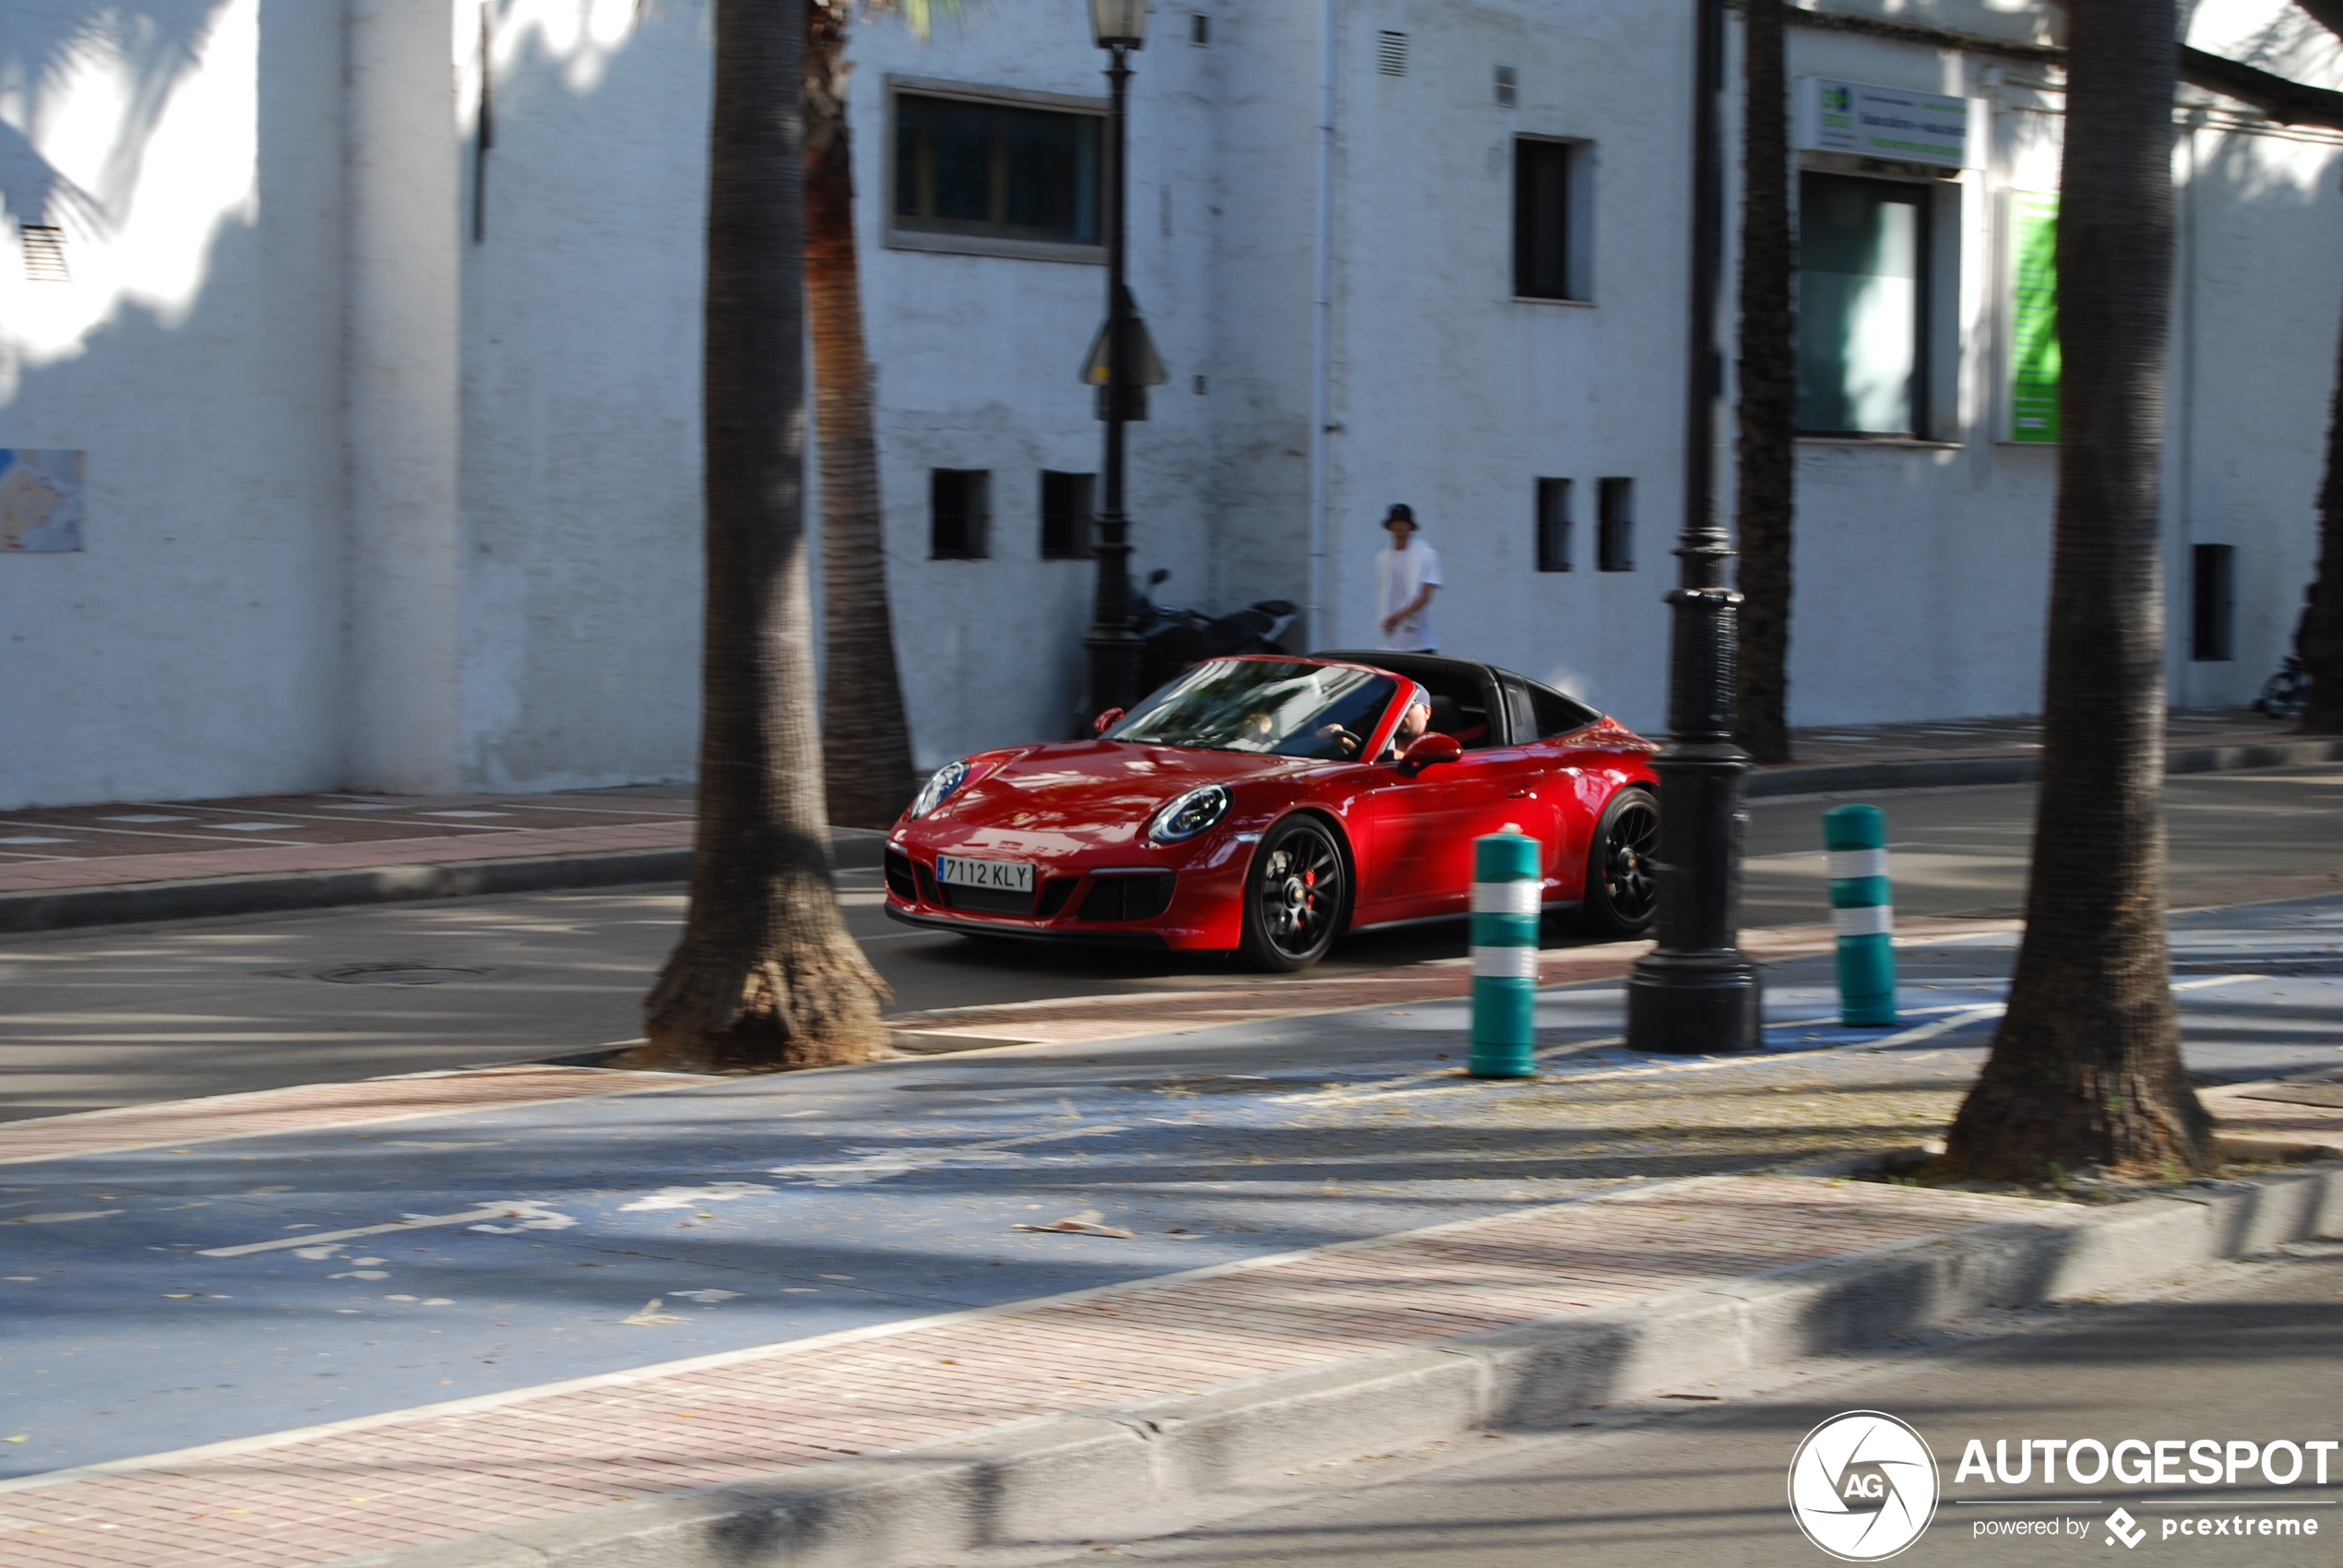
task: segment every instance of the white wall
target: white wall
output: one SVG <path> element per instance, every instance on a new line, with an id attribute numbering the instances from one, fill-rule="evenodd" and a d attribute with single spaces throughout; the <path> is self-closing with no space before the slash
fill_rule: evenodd
<path id="1" fill-rule="evenodd" d="M 471 0 L 370 0 L 357 11 L 435 16 L 449 54 L 390 113 L 423 234 L 367 216 L 370 144 L 344 8 L 309 0 L 0 0 L 0 445 L 89 451 L 88 551 L 0 559 L 0 804 L 250 793 L 383 781 L 386 749 L 429 764 L 410 787 L 552 788 L 687 777 L 696 724 L 699 301 L 709 42 L 700 8 L 604 0 L 500 3 L 483 235 L 470 232 L 479 65 Z M 1343 0 L 1338 17 L 1327 644 L 1372 643 L 1371 559 L 1389 502 L 1409 501 L 1446 560 L 1443 646 L 1549 679 L 1647 728 L 1661 724 L 1682 466 L 1691 8 L 1618 0 Z M 1094 98 L 1106 90 L 1082 0 L 971 7 L 923 44 L 893 19 L 859 19 L 851 46 L 861 234 L 897 636 L 921 761 L 1071 730 L 1094 568 L 1039 559 L 1038 473 L 1098 469 L 1101 430 L 1076 369 L 1105 311 L 1103 267 L 887 248 L 887 74 Z M 1319 6 L 1296 0 L 1189 0 L 1160 11 L 1133 83 L 1132 281 L 1172 377 L 1130 435 L 1134 575 L 1171 568 L 1163 598 L 1216 611 L 1307 590 Z M 2035 710 L 2056 453 L 1999 442 L 2004 191 L 2055 174 L 2056 73 L 2001 58 L 1793 27 L 1791 72 L 1955 90 L 1994 101 L 1994 166 L 1938 185 L 1947 362 L 1932 442 L 1801 445 L 1792 721 L 1818 725 Z M 2175 155 L 2184 185 L 2168 490 L 2176 702 L 2242 702 L 2282 652 L 2308 563 L 2343 270 L 2335 134 L 2272 129 L 2210 101 Z M 1559 305 L 1510 299 L 1510 142 L 1517 133 L 1587 138 L 1595 189 L 1591 302 Z M 2300 77 L 2343 80 L 2335 43 L 2278 0 L 2204 0 L 2190 10 L 2193 42 Z M 2188 547 L 2203 541 L 2239 549 L 2239 658 L 2222 665 L 2185 659 Z M 992 559 L 929 560 L 928 470 L 981 468 L 994 474 Z M 2043 9 L 2016 0 L 1845 0 L 1880 15 L 2028 42 L 2051 37 Z M 408 305 L 456 436 L 435 442 L 407 382 L 359 356 L 405 332 Z M 1532 571 L 1534 479 L 1575 480 L 1576 570 Z M 1594 571 L 1595 480 L 1636 481 L 1636 570 Z M 70 231 L 72 284 L 23 282 L 14 227 L 46 220 Z M 407 517 L 398 451 L 449 470 L 454 506 Z M 353 564 L 411 536 L 443 553 L 422 577 Z M 1376 71 L 1376 33 L 1409 34 L 1409 74 Z M 411 243 L 455 279 L 434 282 L 397 259 Z M 1519 105 L 1495 102 L 1497 65 L 1516 68 Z M 1194 13 L 1212 16 L 1211 46 L 1189 43 Z M 366 439 L 379 415 L 405 445 Z"/>
<path id="2" fill-rule="evenodd" d="M 698 394 L 710 52 L 696 6 L 513 6 L 494 39 L 494 141 L 487 158 L 483 225 L 473 238 L 474 146 L 463 146 L 463 696 L 460 755 L 471 786 L 494 790 L 582 787 L 689 777 L 696 742 L 702 572 Z M 466 81 L 467 137 L 478 101 L 476 75 Z"/>
<path id="3" fill-rule="evenodd" d="M 304 0 L 153 0 L 136 7 L 0 0 L 0 445 L 86 449 L 89 489 L 84 552 L 0 557 L 0 806 L 164 796 L 224 796 L 336 785 L 343 775 L 340 380 L 341 21 L 338 8 Z M 21 223 L 65 227 L 73 282 L 26 283 L 14 237 Z"/>

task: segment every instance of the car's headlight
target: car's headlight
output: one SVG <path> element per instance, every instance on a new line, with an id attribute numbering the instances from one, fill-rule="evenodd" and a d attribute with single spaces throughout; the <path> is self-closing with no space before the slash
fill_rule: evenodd
<path id="1" fill-rule="evenodd" d="M 1192 838 L 1219 824 L 1229 809 L 1232 800 L 1227 788 L 1216 784 L 1196 788 L 1174 799 L 1157 813 L 1147 828 L 1147 837 L 1158 843 L 1173 843 Z"/>
<path id="2" fill-rule="evenodd" d="M 950 762 L 932 775 L 917 794 L 906 814 L 910 819 L 916 820 L 933 812 L 967 782 L 971 771 L 965 760 Z"/>

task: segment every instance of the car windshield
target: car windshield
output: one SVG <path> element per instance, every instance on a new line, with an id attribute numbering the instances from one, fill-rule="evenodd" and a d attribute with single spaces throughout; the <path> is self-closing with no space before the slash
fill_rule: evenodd
<path id="1" fill-rule="evenodd" d="M 1362 669 L 1295 660 L 1232 659 L 1206 662 L 1148 698 L 1107 734 L 1110 740 L 1330 760 L 1358 760 L 1399 687 L 1392 677 Z"/>

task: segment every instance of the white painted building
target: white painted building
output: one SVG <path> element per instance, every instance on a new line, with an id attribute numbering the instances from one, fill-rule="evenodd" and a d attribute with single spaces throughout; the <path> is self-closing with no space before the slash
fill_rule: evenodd
<path id="1" fill-rule="evenodd" d="M 0 552 L 0 806 L 316 789 L 542 789 L 682 778 L 692 765 L 698 593 L 697 336 L 709 48 L 704 6 L 675 0 L 0 0 L 0 450 L 81 456 L 80 549 Z M 1642 726 L 1659 724 L 1683 446 L 1693 0 L 1190 0 L 1159 7 L 1132 90 L 1132 280 L 1171 376 L 1131 436 L 1135 567 L 1171 569 L 1164 597 L 1222 611 L 1272 594 L 1316 603 L 1319 645 L 1373 641 L 1372 559 L 1386 505 L 1409 501 L 1444 556 L 1443 646 L 1552 680 Z M 2060 71 L 2022 46 L 2052 42 L 2055 8 L 2033 0 L 1817 0 L 1817 9 L 1907 32 L 1792 27 L 1791 77 L 1964 107 L 1965 137 L 1892 158 L 1803 149 L 1810 423 L 1801 452 L 1792 721 L 1817 724 L 2024 713 L 2036 708 L 2055 449 L 2017 429 L 2011 378 L 2033 296 L 2016 255 L 2056 176 Z M 1082 0 L 994 0 L 923 45 L 889 20 L 858 23 L 851 111 L 898 635 L 922 760 L 1067 730 L 1093 574 L 1063 529 L 1100 439 L 1077 368 L 1103 310 L 1093 148 L 1104 88 Z M 2286 127 L 2184 89 L 2174 160 L 2182 199 L 2166 508 L 2175 702 L 2242 704 L 2280 658 L 2306 578 L 2343 274 L 2337 135 Z M 2332 41 L 2279 0 L 2200 0 L 2191 42 L 2304 80 L 2343 83 Z"/>

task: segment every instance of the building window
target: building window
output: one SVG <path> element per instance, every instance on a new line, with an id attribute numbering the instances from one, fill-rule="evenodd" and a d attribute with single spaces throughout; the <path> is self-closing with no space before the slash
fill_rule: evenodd
<path id="1" fill-rule="evenodd" d="M 1211 18 L 1208 14 L 1198 13 L 1190 15 L 1190 41 L 1193 46 L 1208 47 L 1211 42 Z"/>
<path id="2" fill-rule="evenodd" d="M 931 471 L 931 556 L 939 560 L 981 560 L 989 556 L 990 471 L 937 469 Z"/>
<path id="3" fill-rule="evenodd" d="M 1539 478 L 1536 482 L 1536 569 L 1540 572 L 1566 572 L 1572 570 L 1571 551 L 1571 481 L 1566 478 Z"/>
<path id="4" fill-rule="evenodd" d="M 1045 560 L 1077 560 L 1090 557 L 1090 535 L 1093 512 L 1094 476 L 1090 474 L 1045 470 L 1041 475 L 1041 557 Z"/>
<path id="5" fill-rule="evenodd" d="M 1514 143 L 1513 291 L 1516 298 L 1578 301 L 1588 298 L 1585 245 L 1587 211 L 1583 188 L 1583 144 L 1537 137 L 1516 137 Z"/>
<path id="6" fill-rule="evenodd" d="M 1919 436 L 1925 428 L 1928 190 L 1924 185 L 1807 172 L 1800 188 L 1798 299 L 1798 428 L 1817 434 Z"/>
<path id="7" fill-rule="evenodd" d="M 1598 480 L 1598 570 L 1605 572 L 1627 572 L 1635 570 L 1633 479 L 1619 477 Z"/>
<path id="8" fill-rule="evenodd" d="M 898 86 L 894 97 L 891 242 L 909 248 L 947 249 L 1076 259 L 1101 245 L 1101 114 L 1088 108 L 906 90 Z"/>
<path id="9" fill-rule="evenodd" d="M 2234 600 L 2234 547 L 2224 544 L 2200 544 L 2193 547 L 2192 615 L 2192 659 L 2198 661 L 2228 661 L 2233 659 Z"/>

